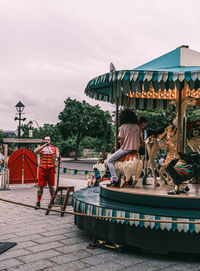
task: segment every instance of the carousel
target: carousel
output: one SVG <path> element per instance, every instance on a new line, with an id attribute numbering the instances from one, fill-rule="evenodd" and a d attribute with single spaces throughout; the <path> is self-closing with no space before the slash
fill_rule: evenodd
<path id="1" fill-rule="evenodd" d="M 125 165 L 136 169 L 132 171 L 134 185 L 128 185 L 128 176 L 125 169 L 121 172 L 124 176 L 124 184 L 119 188 L 107 187 L 106 182 L 101 182 L 99 187 L 89 187 L 75 192 L 73 196 L 73 206 L 75 213 L 75 223 L 79 228 L 92 234 L 95 240 L 102 240 L 114 244 L 129 245 L 154 252 L 163 253 L 173 252 L 200 253 L 200 187 L 198 183 L 200 176 L 200 121 L 187 123 L 186 112 L 187 106 L 200 107 L 200 53 L 190 49 L 186 46 L 181 46 L 170 52 L 132 70 L 116 71 L 113 65 L 110 66 L 110 72 L 96 77 L 89 82 L 85 90 L 85 94 L 94 99 L 116 104 L 116 135 L 115 146 L 117 150 L 118 116 L 119 106 L 138 109 L 144 108 L 149 109 L 157 108 L 166 109 L 173 104 L 176 108 L 176 115 L 172 123 L 160 134 L 153 134 L 146 139 L 146 147 L 152 172 L 156 170 L 155 159 L 162 142 L 168 150 L 164 163 L 165 174 L 158 170 L 160 176 L 159 181 L 153 173 L 153 178 L 147 180 L 148 185 L 139 179 L 141 172 L 137 172 L 143 162 L 139 154 L 131 154 L 122 161 L 117 161 L 114 166 L 117 167 L 117 163 L 122 163 L 121 168 Z M 186 154 L 186 145 L 190 146 L 191 152 Z"/>

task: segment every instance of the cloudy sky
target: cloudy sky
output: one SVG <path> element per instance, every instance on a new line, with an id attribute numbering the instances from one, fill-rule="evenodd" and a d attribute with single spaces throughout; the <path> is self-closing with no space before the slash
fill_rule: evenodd
<path id="1" fill-rule="evenodd" d="M 174 49 L 183 44 L 189 45 L 191 49 L 200 51 L 199 18 L 200 0 L 169 0 L 165 1 L 157 0 L 53 0 L 0 0 L 0 129 L 7 130 L 16 130 L 18 124 L 14 120 L 16 111 L 15 106 L 20 99 L 25 105 L 26 124 L 30 120 L 36 120 L 41 126 L 45 123 L 55 124 L 58 120 L 58 114 L 64 109 L 64 101 L 69 97 L 80 100 L 84 99 L 93 105 L 98 103 L 84 95 L 84 90 L 89 80 L 96 76 L 109 71 L 109 63 L 113 62 L 117 70 L 126 69 L 132 69 L 142 64 Z M 105 103 L 100 103 L 101 109 L 112 110 L 112 106 Z"/>

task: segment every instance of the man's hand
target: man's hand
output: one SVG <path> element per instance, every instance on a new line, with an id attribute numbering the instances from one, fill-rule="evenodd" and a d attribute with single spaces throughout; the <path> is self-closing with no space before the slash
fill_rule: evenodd
<path id="1" fill-rule="evenodd" d="M 35 154 L 39 154 L 42 150 L 43 148 L 48 146 L 48 143 L 46 143 L 41 146 L 37 147 L 34 151 Z"/>

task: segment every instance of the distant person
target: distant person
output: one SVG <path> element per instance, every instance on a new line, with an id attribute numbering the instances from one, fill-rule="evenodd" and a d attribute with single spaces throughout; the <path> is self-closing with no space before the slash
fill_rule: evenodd
<path id="1" fill-rule="evenodd" d="M 57 167 L 60 161 L 58 148 L 54 147 L 51 145 L 51 141 L 49 136 L 45 136 L 45 144 L 36 148 L 34 151 L 35 154 L 40 154 L 40 161 L 38 179 L 37 201 L 36 206 L 36 210 L 38 206 L 39 207 L 40 207 L 40 203 L 43 193 L 43 191 L 44 187 L 48 185 L 50 194 L 52 199 L 54 193 L 55 177 L 55 167 Z"/>
<path id="2" fill-rule="evenodd" d="M 100 172 L 97 168 L 94 168 L 93 171 L 93 176 L 92 174 L 91 179 L 89 183 L 88 182 L 88 186 L 98 186 L 100 181 L 101 181 L 101 177 Z"/>
<path id="3" fill-rule="evenodd" d="M 1 175 L 1 171 L 4 165 L 4 158 L 3 154 L 0 153 L 0 173 Z"/>
<path id="4" fill-rule="evenodd" d="M 158 160 L 159 164 L 159 169 L 163 166 L 164 162 L 165 159 L 164 159 L 162 155 L 159 154 L 158 156 L 159 162 Z"/>
<path id="5" fill-rule="evenodd" d="M 4 161 L 2 160 L 0 160 L 0 175 L 2 170 L 2 169 L 4 165 Z"/>
<path id="6" fill-rule="evenodd" d="M 109 166 L 105 166 L 105 173 L 102 177 L 102 181 L 109 180 L 110 180 L 111 176 L 110 171 L 108 167 Z"/>
<path id="7" fill-rule="evenodd" d="M 140 146 L 139 151 L 140 155 L 145 155 L 145 144 L 144 139 L 143 130 L 146 126 L 147 125 L 147 121 L 145 117 L 140 117 L 139 121 L 140 137 Z"/>
<path id="8" fill-rule="evenodd" d="M 139 151 L 140 141 L 140 132 L 138 124 L 138 120 L 136 115 L 132 110 L 129 109 L 123 110 L 120 115 L 120 131 L 118 137 L 120 140 L 120 149 L 119 149 L 114 153 L 111 156 L 108 160 L 108 165 L 111 175 L 111 183 L 106 186 L 115 187 L 120 187 L 119 180 L 118 182 L 118 177 L 115 170 L 114 163 L 116 160 L 125 155 L 134 151 L 138 152 Z"/>

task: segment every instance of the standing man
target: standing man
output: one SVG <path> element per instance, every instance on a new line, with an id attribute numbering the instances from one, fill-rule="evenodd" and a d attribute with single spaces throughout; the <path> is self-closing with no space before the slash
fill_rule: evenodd
<path id="1" fill-rule="evenodd" d="M 38 182 L 37 199 L 36 208 L 40 206 L 40 202 L 43 194 L 43 190 L 44 186 L 49 186 L 49 191 L 52 199 L 54 193 L 55 177 L 55 167 L 57 167 L 60 161 L 59 156 L 59 152 L 58 148 L 54 147 L 51 145 L 51 141 L 49 136 L 45 136 L 45 144 L 36 148 L 34 151 L 35 154 L 40 154 L 40 161 L 38 178 Z"/>
<path id="2" fill-rule="evenodd" d="M 140 117 L 139 120 L 140 137 L 140 143 L 139 154 L 141 155 L 144 162 L 143 165 L 143 170 L 142 174 L 143 180 L 143 185 L 147 185 L 146 178 L 147 180 L 147 161 L 148 159 L 146 150 L 145 146 L 145 142 L 144 139 L 146 139 L 146 132 L 145 135 L 143 134 L 143 129 L 146 127 L 147 123 L 147 119 L 144 117 Z M 145 132 L 147 131 L 144 131 Z"/>
<path id="3" fill-rule="evenodd" d="M 143 130 L 146 126 L 147 124 L 147 119 L 144 117 L 140 117 L 139 119 L 139 123 L 140 135 L 141 147 L 144 147 L 145 145 L 144 139 Z M 144 154 L 143 152 L 142 154 Z"/>

